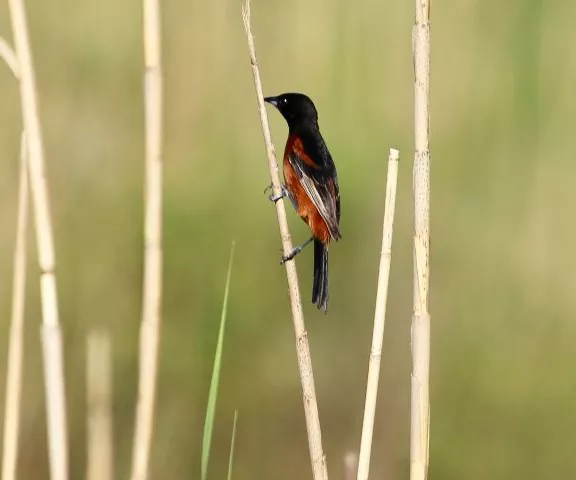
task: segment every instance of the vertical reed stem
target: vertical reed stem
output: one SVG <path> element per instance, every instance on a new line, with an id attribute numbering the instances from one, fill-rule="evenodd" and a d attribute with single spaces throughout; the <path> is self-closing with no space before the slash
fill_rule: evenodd
<path id="1" fill-rule="evenodd" d="M 112 379 L 110 335 L 105 331 L 90 331 L 87 338 L 87 352 L 86 371 L 88 411 L 88 455 L 87 480 L 113 480 L 113 446 L 112 423 Z"/>
<path id="2" fill-rule="evenodd" d="M 430 45 L 429 0 L 416 0 L 415 5 L 416 10 L 413 31 L 413 49 L 415 76 L 415 150 L 413 176 L 414 202 L 414 285 L 412 328 L 412 360 L 413 364 L 411 380 L 411 429 L 410 480 L 423 480 L 427 478 L 429 459 L 429 427 L 430 423 L 429 386 L 430 346 L 430 317 L 428 309 L 429 285 L 430 199 L 429 111 L 429 65 Z"/>
<path id="3" fill-rule="evenodd" d="M 9 6 L 16 54 L 19 70 L 21 106 L 24 127 L 27 143 L 28 167 L 34 214 L 40 275 L 43 325 L 41 330 L 44 361 L 50 467 L 51 480 L 66 480 L 68 476 L 68 446 L 66 420 L 66 411 L 62 340 L 58 311 L 53 234 L 50 212 L 44 153 L 36 93 L 36 86 L 24 4 L 23 0 L 9 0 Z"/>
<path id="4" fill-rule="evenodd" d="M 149 461 L 152 438 L 161 320 L 162 294 L 162 112 L 162 80 L 160 30 L 160 8 L 158 0 L 143 0 L 145 75 L 146 173 L 145 198 L 145 253 L 142 320 L 140 329 L 139 384 L 133 453 L 132 480 L 145 480 L 149 478 Z"/>
<path id="5" fill-rule="evenodd" d="M 26 141 L 24 132 L 21 141 L 19 192 L 15 251 L 14 256 L 14 263 L 12 309 L 7 368 L 6 393 L 4 421 L 2 477 L 3 480 L 16 480 L 16 474 L 20 413 L 23 362 L 23 339 L 26 275 L 27 255 L 26 243 L 28 220 L 28 211 L 29 189 L 28 183 Z"/>
<path id="6" fill-rule="evenodd" d="M 370 461 L 378 388 L 384 332 L 392 247 L 393 224 L 394 220 L 397 180 L 399 151 L 395 149 L 390 149 L 388 165 L 382 241 L 376 303 L 372 343 L 370 355 L 364 415 L 357 478 L 359 480 L 367 480 L 369 476 Z"/>

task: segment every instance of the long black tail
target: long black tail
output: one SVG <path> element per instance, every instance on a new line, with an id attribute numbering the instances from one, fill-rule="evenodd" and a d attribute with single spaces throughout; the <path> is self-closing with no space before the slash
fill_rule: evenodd
<path id="1" fill-rule="evenodd" d="M 328 292 L 328 248 L 318 239 L 314 238 L 314 276 L 313 283 L 312 302 L 317 305 L 318 309 L 326 312 L 328 304 L 329 293 Z"/>

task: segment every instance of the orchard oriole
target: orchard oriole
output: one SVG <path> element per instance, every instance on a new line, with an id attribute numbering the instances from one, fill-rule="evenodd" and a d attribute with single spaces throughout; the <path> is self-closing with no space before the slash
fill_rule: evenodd
<path id="1" fill-rule="evenodd" d="M 312 301 L 320 309 L 326 312 L 328 304 L 328 246 L 331 240 L 337 241 L 341 236 L 339 229 L 340 211 L 340 196 L 336 168 L 328 149 L 319 130 L 317 110 L 309 97 L 299 93 L 286 93 L 275 97 L 268 97 L 263 100 L 276 107 L 288 123 L 289 133 L 283 159 L 283 169 L 285 184 L 283 192 L 279 197 L 270 197 L 274 202 L 288 194 L 299 216 L 308 224 L 313 236 L 302 245 L 297 247 L 288 255 L 283 257 L 283 261 L 289 261 L 313 240 L 314 244 L 314 273 Z"/>

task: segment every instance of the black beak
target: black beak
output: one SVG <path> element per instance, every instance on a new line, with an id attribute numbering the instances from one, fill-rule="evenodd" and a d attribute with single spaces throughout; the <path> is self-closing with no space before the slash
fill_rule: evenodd
<path id="1" fill-rule="evenodd" d="M 264 101 L 271 104 L 272 105 L 277 108 L 278 106 L 278 101 L 277 97 L 267 97 L 263 99 L 265 100 Z"/>

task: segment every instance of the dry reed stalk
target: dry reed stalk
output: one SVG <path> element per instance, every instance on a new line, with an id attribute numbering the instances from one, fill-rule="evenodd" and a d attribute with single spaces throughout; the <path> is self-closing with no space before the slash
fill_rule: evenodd
<path id="1" fill-rule="evenodd" d="M 145 252 L 142 319 L 140 328 L 139 385 L 133 449 L 132 480 L 146 480 L 149 476 L 149 461 L 152 438 L 161 318 L 162 290 L 162 82 L 160 32 L 160 13 L 158 0 L 143 0 L 143 21 L 145 68 L 144 80 L 145 86 L 146 159 L 145 210 Z"/>
<path id="2" fill-rule="evenodd" d="M 326 459 L 323 451 L 320 424 L 315 389 L 310 351 L 304 320 L 295 261 L 289 261 L 285 263 L 296 344 L 297 357 L 302 390 L 309 448 L 314 480 L 324 480 L 328 478 Z M 276 197 L 281 191 L 281 186 L 278 167 L 272 142 L 262 90 L 262 85 L 259 72 L 250 20 L 250 1 L 246 0 L 242 10 L 244 24 L 248 45 L 258 105 L 268 161 L 273 193 Z M 285 255 L 293 250 L 283 199 L 275 203 L 283 249 Z"/>
<path id="3" fill-rule="evenodd" d="M 367 480 L 369 475 L 371 452 L 378 388 L 385 323 L 386 308 L 388 291 L 395 206 L 398 169 L 399 151 L 391 148 L 389 152 L 382 242 L 375 312 L 372 343 L 370 355 L 365 405 L 359 459 L 357 480 Z"/>
<path id="4" fill-rule="evenodd" d="M 345 480 L 355 480 L 358 469 L 358 453 L 350 451 L 345 454 L 343 459 L 344 467 L 344 476 Z"/>
<path id="5" fill-rule="evenodd" d="M 8 43 L 0 36 L 0 56 L 5 62 L 9 68 L 16 79 L 19 79 L 19 68 L 17 59 L 14 51 Z"/>
<path id="6" fill-rule="evenodd" d="M 90 331 L 87 338 L 87 359 L 86 364 L 88 433 L 87 448 L 88 465 L 86 480 L 113 480 L 113 453 L 112 416 L 112 381 L 110 336 L 107 332 L 99 331 Z"/>
<path id="7" fill-rule="evenodd" d="M 23 359 L 23 338 L 25 295 L 27 255 L 26 243 L 28 220 L 28 202 L 29 196 L 26 143 L 25 135 L 23 132 L 21 143 L 19 191 L 16 238 L 14 262 L 12 308 L 7 369 L 3 441 L 2 480 L 14 480 L 16 476 L 20 412 Z"/>
<path id="8" fill-rule="evenodd" d="M 42 136 L 37 103 L 35 79 L 25 11 L 23 0 L 9 0 L 9 5 L 19 76 L 22 115 L 27 144 L 28 169 L 34 214 L 40 275 L 43 323 L 42 332 L 48 429 L 50 469 L 52 480 L 66 480 L 68 476 L 68 446 L 66 424 L 66 410 L 62 342 L 58 311 L 52 224 L 50 213 Z"/>
<path id="9" fill-rule="evenodd" d="M 415 151 L 413 173 L 414 203 L 414 281 L 412 329 L 411 345 L 412 349 L 411 400 L 411 427 L 410 480 L 423 480 L 427 478 L 429 458 L 429 433 L 430 415 L 429 392 L 430 338 L 430 317 L 428 309 L 429 285 L 430 168 L 429 139 L 429 65 L 430 43 L 429 0 L 416 0 L 415 23 L 413 29 L 413 50 L 415 77 Z"/>

